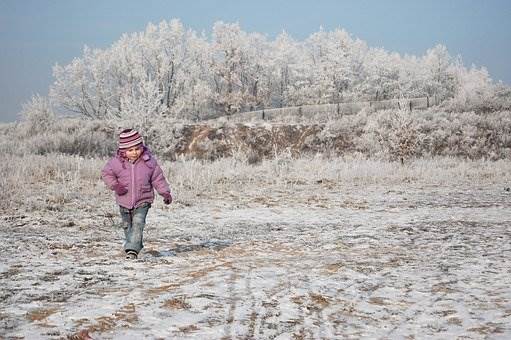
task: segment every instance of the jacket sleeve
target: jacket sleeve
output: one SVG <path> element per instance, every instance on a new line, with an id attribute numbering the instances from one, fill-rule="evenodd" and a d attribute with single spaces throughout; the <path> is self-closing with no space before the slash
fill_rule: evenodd
<path id="1" fill-rule="evenodd" d="M 106 185 L 110 190 L 113 190 L 113 188 L 118 182 L 117 177 L 113 169 L 112 164 L 112 160 L 110 160 L 104 167 L 101 172 L 101 175 L 102 179 Z"/>
<path id="2" fill-rule="evenodd" d="M 151 182 L 153 186 L 156 190 L 161 196 L 165 196 L 167 194 L 171 194 L 170 188 L 168 183 L 160 166 L 156 162 L 154 170 L 151 177 Z"/>

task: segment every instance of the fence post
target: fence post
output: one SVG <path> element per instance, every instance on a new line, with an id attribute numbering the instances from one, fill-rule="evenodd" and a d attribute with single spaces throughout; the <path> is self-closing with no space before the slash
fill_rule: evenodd
<path id="1" fill-rule="evenodd" d="M 265 120 L 265 112 L 263 108 L 262 113 L 262 120 Z"/>
<path id="2" fill-rule="evenodd" d="M 429 108 L 429 96 L 426 97 L 427 101 L 427 108 Z"/>
<path id="3" fill-rule="evenodd" d="M 337 115 L 340 115 L 340 105 L 338 101 L 337 104 Z"/>
<path id="4" fill-rule="evenodd" d="M 411 113 L 412 110 L 412 101 L 409 101 L 409 107 Z"/>

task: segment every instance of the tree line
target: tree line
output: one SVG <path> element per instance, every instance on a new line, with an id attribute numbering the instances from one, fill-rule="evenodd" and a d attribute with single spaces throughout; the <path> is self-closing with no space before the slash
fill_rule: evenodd
<path id="1" fill-rule="evenodd" d="M 461 103 L 483 99 L 491 94 L 495 87 L 485 68 L 466 68 L 459 57 L 452 57 L 445 46 L 438 45 L 430 49 L 422 56 L 402 55 L 379 48 L 374 48 L 340 28 L 332 31 L 319 30 L 300 42 L 283 32 L 273 40 L 262 34 L 244 32 L 237 23 L 216 22 L 210 35 L 185 28 L 178 18 L 155 25 L 150 23 L 143 32 L 125 34 L 108 48 L 100 49 L 84 48 L 82 55 L 66 65 L 56 65 L 53 70 L 54 80 L 47 98 L 35 97 L 25 107 L 25 111 L 42 105 L 45 111 L 50 104 L 58 110 L 91 118 L 146 118 L 156 116 L 199 119 L 214 114 L 230 115 L 237 112 L 271 108 L 365 100 L 380 100 L 398 98 L 433 97 L 438 101 L 453 97 Z"/>

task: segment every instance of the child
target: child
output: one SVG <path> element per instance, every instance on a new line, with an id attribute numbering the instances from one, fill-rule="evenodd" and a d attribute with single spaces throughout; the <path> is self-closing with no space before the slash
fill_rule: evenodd
<path id="1" fill-rule="evenodd" d="M 123 223 L 125 238 L 124 248 L 127 259 L 136 259 L 143 246 L 143 231 L 147 213 L 154 199 L 153 186 L 163 198 L 164 203 L 168 205 L 173 201 L 169 186 L 165 178 L 162 170 L 153 156 L 144 144 L 141 135 L 134 129 L 125 129 L 120 134 L 117 155 L 111 158 L 102 170 L 101 175 L 107 187 L 115 192 L 116 200 L 120 207 L 120 212 Z"/>

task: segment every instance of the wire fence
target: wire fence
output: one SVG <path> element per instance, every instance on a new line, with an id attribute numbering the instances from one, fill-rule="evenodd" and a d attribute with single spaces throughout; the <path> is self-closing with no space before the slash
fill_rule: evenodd
<path id="1" fill-rule="evenodd" d="M 394 99 L 378 101 L 368 101 L 352 102 L 331 104 L 308 105 L 280 108 L 264 109 L 253 111 L 236 113 L 228 116 L 213 115 L 205 119 L 208 120 L 216 119 L 223 117 L 231 121 L 239 122 L 257 120 L 278 120 L 292 118 L 301 118 L 305 119 L 320 118 L 332 119 L 344 115 L 354 115 L 364 109 L 378 111 L 376 110 L 394 109 L 417 110 L 426 109 L 440 103 L 435 97 L 418 97 L 420 98 Z"/>

